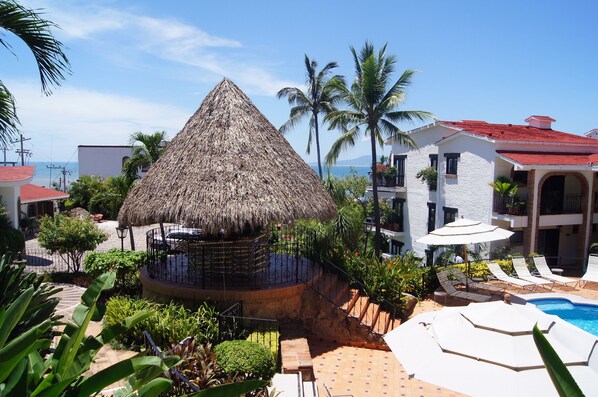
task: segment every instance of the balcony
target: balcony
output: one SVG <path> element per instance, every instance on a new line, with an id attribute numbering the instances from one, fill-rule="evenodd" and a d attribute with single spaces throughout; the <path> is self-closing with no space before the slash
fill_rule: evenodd
<path id="1" fill-rule="evenodd" d="M 405 181 L 405 176 L 403 175 L 397 175 L 393 176 L 378 176 L 377 179 L 377 186 L 380 187 L 386 187 L 390 188 L 399 187 L 404 187 Z"/>
<path id="2" fill-rule="evenodd" d="M 582 194 L 563 194 L 556 192 L 548 192 L 542 195 L 541 202 L 540 215 L 576 214 L 581 213 L 582 212 L 581 205 Z"/>
<path id="3" fill-rule="evenodd" d="M 527 216 L 527 206 L 528 196 L 525 194 L 518 194 L 514 196 L 501 196 L 495 193 L 493 200 L 493 212 L 500 214 L 507 214 L 515 216 Z"/>

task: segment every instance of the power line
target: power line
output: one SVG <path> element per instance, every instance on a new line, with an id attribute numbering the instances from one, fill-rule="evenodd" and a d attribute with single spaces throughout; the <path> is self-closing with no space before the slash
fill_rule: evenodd
<path id="1" fill-rule="evenodd" d="M 50 166 L 46 166 L 47 168 L 52 169 L 60 169 L 63 176 L 62 178 L 63 190 L 65 193 L 67 190 L 67 181 L 66 174 L 71 175 L 71 171 L 67 170 L 65 166 L 58 166 L 52 165 Z M 59 188 L 60 186 L 60 179 L 59 181 Z"/>
<path id="2" fill-rule="evenodd" d="M 21 135 L 20 133 L 20 139 L 17 139 L 13 141 L 10 142 L 13 143 L 20 143 L 20 149 L 17 149 L 15 152 L 20 155 L 21 159 L 21 165 L 24 166 L 25 164 L 25 156 L 26 154 L 28 158 L 32 156 L 31 150 L 28 149 L 24 149 L 23 143 L 26 141 L 30 140 L 32 138 L 24 138 L 22 133 Z"/>

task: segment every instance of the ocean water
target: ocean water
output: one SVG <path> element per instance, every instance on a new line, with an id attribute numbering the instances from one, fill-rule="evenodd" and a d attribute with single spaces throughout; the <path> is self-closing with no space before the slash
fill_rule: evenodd
<path id="1" fill-rule="evenodd" d="M 54 184 L 62 184 L 62 169 L 50 168 L 48 167 L 65 167 L 67 172 L 66 177 L 67 181 L 67 185 L 78 179 L 79 175 L 77 162 L 56 162 L 52 163 L 48 162 L 30 162 L 26 165 L 32 165 L 36 167 L 35 173 L 32 183 L 42 186 L 50 187 Z M 349 175 L 354 170 L 359 175 L 368 176 L 368 172 L 370 171 L 370 167 L 366 166 L 357 166 L 335 165 L 337 166 L 326 167 L 322 168 L 325 176 L 330 169 L 331 175 L 340 178 Z M 318 170 L 317 165 L 310 165 L 317 174 Z"/>
<path id="2" fill-rule="evenodd" d="M 79 178 L 78 169 L 78 162 L 52 162 L 54 163 L 46 162 L 30 162 L 26 165 L 31 165 L 36 167 L 34 177 L 31 183 L 42 186 L 50 187 L 54 184 L 58 185 L 60 183 L 62 187 L 62 177 L 63 179 L 62 169 L 48 168 L 51 167 L 65 167 L 67 184 L 68 185 Z"/>
<path id="3" fill-rule="evenodd" d="M 371 167 L 367 166 L 354 166 L 338 165 L 328 167 L 323 167 L 323 173 L 325 178 L 329 170 L 331 175 L 340 178 L 342 178 L 348 175 L 354 170 L 358 175 L 367 176 L 370 171 Z M 310 165 L 315 172 L 318 173 L 318 165 Z"/>

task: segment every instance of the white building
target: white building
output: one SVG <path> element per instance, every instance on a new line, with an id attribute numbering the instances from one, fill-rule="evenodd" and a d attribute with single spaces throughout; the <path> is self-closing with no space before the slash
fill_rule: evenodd
<path id="1" fill-rule="evenodd" d="M 109 177 L 120 175 L 124 163 L 132 154 L 132 146 L 88 145 L 78 145 L 78 158 L 79 176 L 99 176 L 105 179 Z"/>
<path id="2" fill-rule="evenodd" d="M 414 242 L 429 232 L 461 216 L 499 226 L 516 232 L 510 240 L 514 250 L 525 255 L 535 252 L 545 254 L 552 263 L 581 270 L 591 242 L 598 241 L 598 207 L 597 202 L 598 180 L 598 140 L 553 130 L 550 125 L 556 120 L 543 116 L 532 116 L 525 120 L 528 125 L 495 124 L 470 120 L 456 122 L 440 121 L 408 132 L 419 148 L 414 149 L 392 142 L 392 162 L 399 174 L 389 187 L 380 187 L 380 197 L 391 200 L 401 216 L 402 224 L 394 231 L 385 230 L 385 234 L 391 238 L 390 253 L 395 254 L 411 249 L 424 256 L 428 247 Z M 505 199 L 497 196 L 489 184 L 502 175 L 519 184 L 516 206 L 511 200 L 508 210 L 505 205 Z M 437 186 L 430 187 L 415 176 L 419 171 L 431 166 L 438 170 Z"/>

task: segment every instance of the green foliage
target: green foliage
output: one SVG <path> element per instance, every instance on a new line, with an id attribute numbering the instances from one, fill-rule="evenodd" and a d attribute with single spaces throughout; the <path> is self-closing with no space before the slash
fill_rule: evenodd
<path id="1" fill-rule="evenodd" d="M 123 204 L 134 182 L 123 175 L 116 176 L 107 178 L 103 184 L 102 189 L 94 194 L 89 201 L 89 211 L 92 212 L 105 214 L 106 218 L 111 219 L 116 219 L 119 211 Z"/>
<path id="2" fill-rule="evenodd" d="M 5 206 L 2 199 L 2 196 L 0 196 L 0 229 L 9 229 L 13 228 L 8 212 L 8 211 Z"/>
<path id="3" fill-rule="evenodd" d="M 124 288 L 129 287 L 134 287 L 139 286 L 139 271 L 147 260 L 147 252 L 143 251 L 122 251 L 119 249 L 112 249 L 105 253 L 92 252 L 87 255 L 83 263 L 83 269 L 93 277 L 96 277 L 101 274 L 110 271 L 115 271 L 117 276 L 115 286 Z"/>
<path id="4" fill-rule="evenodd" d="M 470 262 L 469 267 L 469 278 L 478 277 L 486 279 L 493 274 L 489 271 L 488 267 L 484 261 L 478 262 Z M 512 262 L 508 259 L 504 260 L 492 261 L 498 264 L 507 274 L 513 274 L 514 272 Z M 458 264 L 453 264 L 446 267 L 451 268 L 457 268 L 461 270 L 464 274 L 468 274 L 467 271 L 467 263 L 462 263 Z"/>
<path id="5" fill-rule="evenodd" d="M 57 326 L 61 316 L 57 316 L 54 312 L 59 301 L 54 295 L 62 289 L 53 287 L 43 282 L 43 277 L 39 276 L 34 273 L 25 273 L 25 265 L 13 265 L 9 255 L 4 255 L 0 261 L 0 311 L 5 310 L 11 305 L 28 289 L 33 287 L 33 292 L 23 313 L 18 322 L 14 324 L 13 328 L 7 339 L 8 342 L 30 329 L 32 329 L 48 320 L 51 326 Z M 49 331 L 45 336 L 49 338 Z"/>
<path id="6" fill-rule="evenodd" d="M 216 354 L 218 365 L 224 369 L 229 374 L 244 374 L 250 379 L 271 379 L 275 372 L 275 362 L 271 353 L 267 348 L 257 343 L 245 340 L 235 340 L 231 341 L 226 341 L 221 343 L 215 347 L 214 352 Z"/>
<path id="7" fill-rule="evenodd" d="M 598 243 L 593 243 L 590 245 L 589 252 L 592 254 L 597 254 L 598 252 Z"/>
<path id="8" fill-rule="evenodd" d="M 24 236 L 22 232 L 16 229 L 12 228 L 0 228 L 0 255 L 11 254 L 15 254 L 18 252 L 22 252 L 25 246 L 25 241 Z"/>
<path id="9" fill-rule="evenodd" d="M 69 270 L 80 271 L 81 259 L 85 251 L 89 251 L 93 250 L 103 241 L 107 240 L 107 236 L 104 232 L 100 231 L 92 221 L 85 219 L 72 218 L 57 213 L 53 218 L 46 216 L 41 219 L 40 230 L 38 237 L 40 245 L 53 253 L 59 253 L 66 260 Z"/>
<path id="10" fill-rule="evenodd" d="M 345 256 L 345 265 L 347 273 L 356 280 L 364 284 L 367 290 L 365 292 L 376 301 L 385 300 L 396 306 L 401 306 L 403 297 L 401 293 L 409 293 L 419 297 L 425 295 L 426 291 L 424 291 L 426 275 L 430 271 L 429 268 L 421 267 L 421 258 L 416 257 L 412 252 L 388 260 L 382 261 L 370 256 L 362 256 L 356 252 L 352 254 L 348 252 Z"/>
<path id="11" fill-rule="evenodd" d="M 566 366 L 536 324 L 533 329 L 533 337 L 536 345 L 552 381 L 560 397 L 582 397 L 584 394 Z"/>
<path id="12" fill-rule="evenodd" d="M 316 141 L 317 157 L 319 175 L 320 179 L 323 179 L 321 160 L 319 130 L 319 123 L 318 114 L 321 117 L 333 111 L 338 101 L 338 96 L 332 85 L 332 81 L 343 81 L 342 77 L 337 75 L 330 78 L 329 74 L 338 66 L 336 62 L 331 62 L 325 65 L 323 69 L 317 72 L 318 63 L 314 60 L 310 60 L 305 54 L 306 80 L 307 93 L 296 87 L 286 87 L 280 90 L 277 94 L 278 99 L 285 97 L 288 99 L 288 103 L 292 106 L 289 120 L 280 127 L 280 132 L 284 133 L 290 130 L 298 123 L 305 118 L 309 118 L 308 142 L 306 152 L 310 154 L 313 137 Z"/>
<path id="13" fill-rule="evenodd" d="M 23 7 L 16 1 L 1 1 L 0 6 L 0 27 L 2 31 L 0 38 L 0 44 L 11 53 L 17 57 L 17 52 L 12 51 L 11 41 L 5 33 L 9 32 L 20 40 L 31 52 L 35 60 L 41 81 L 43 93 L 47 95 L 51 94 L 50 86 L 59 86 L 64 78 L 63 74 L 71 72 L 69 62 L 63 51 L 63 44 L 55 38 L 52 33 L 55 24 L 42 18 L 43 14 L 35 10 Z M 6 86 L 0 81 L 0 141 L 7 147 L 9 139 L 18 133 L 19 120 L 18 120 L 14 98 Z"/>
<path id="14" fill-rule="evenodd" d="M 434 167 L 426 167 L 421 170 L 416 174 L 416 178 L 421 179 L 422 183 L 426 182 L 430 190 L 436 190 L 437 184 L 438 170 Z"/>
<path id="15" fill-rule="evenodd" d="M 145 357 L 137 356 L 114 364 L 93 375 L 85 375 L 99 350 L 107 343 L 130 327 L 147 317 L 150 313 L 143 313 L 110 327 L 104 327 L 98 336 L 87 336 L 86 332 L 90 321 L 101 321 L 104 309 L 96 303 L 103 291 L 112 287 L 115 277 L 115 273 L 108 273 L 97 278 L 82 296 L 81 302 L 74 311 L 71 322 L 67 324 L 54 351 L 46 357 L 45 352 L 51 341 L 44 336 L 50 328 L 51 322 L 47 320 L 30 328 L 8 344 L 5 337 L 24 315 L 27 307 L 33 296 L 33 285 L 24 291 L 9 307 L 6 312 L 0 311 L 0 353 L 0 357 L 7 357 L 0 369 L 0 395 L 37 396 L 82 396 L 95 395 L 108 386 L 133 375 L 129 380 L 130 395 L 141 395 L 154 396 L 170 387 L 170 381 L 155 379 L 178 362 L 178 357 L 174 356 L 163 360 L 157 357 Z"/>
<path id="16" fill-rule="evenodd" d="M 80 176 L 78 180 L 71 183 L 69 190 L 69 197 L 65 204 L 66 208 L 69 209 L 80 207 L 90 211 L 90 201 L 93 196 L 104 191 L 105 189 L 103 178 L 94 176 L 87 176 Z"/>
<path id="17" fill-rule="evenodd" d="M 138 172 L 141 167 L 149 167 L 159 159 L 165 149 L 163 142 L 166 138 L 166 131 L 157 131 L 150 134 L 146 134 L 142 132 L 134 132 L 130 137 L 130 143 L 133 147 L 133 151 L 131 157 L 123 164 L 122 171 L 123 175 L 130 183 L 138 178 Z"/>
<path id="18" fill-rule="evenodd" d="M 179 303 L 160 304 L 148 300 L 125 296 L 114 296 L 108 300 L 104 320 L 107 325 L 119 324 L 125 318 L 146 311 L 158 314 L 150 317 L 121 335 L 117 338 L 117 342 L 128 348 L 139 349 L 143 342 L 143 330 L 148 331 L 157 345 L 162 348 L 167 348 L 173 343 L 178 343 L 187 337 L 192 336 L 202 344 L 217 339 L 217 314 L 215 308 L 205 303 L 201 305 L 195 310 L 189 310 Z"/>

